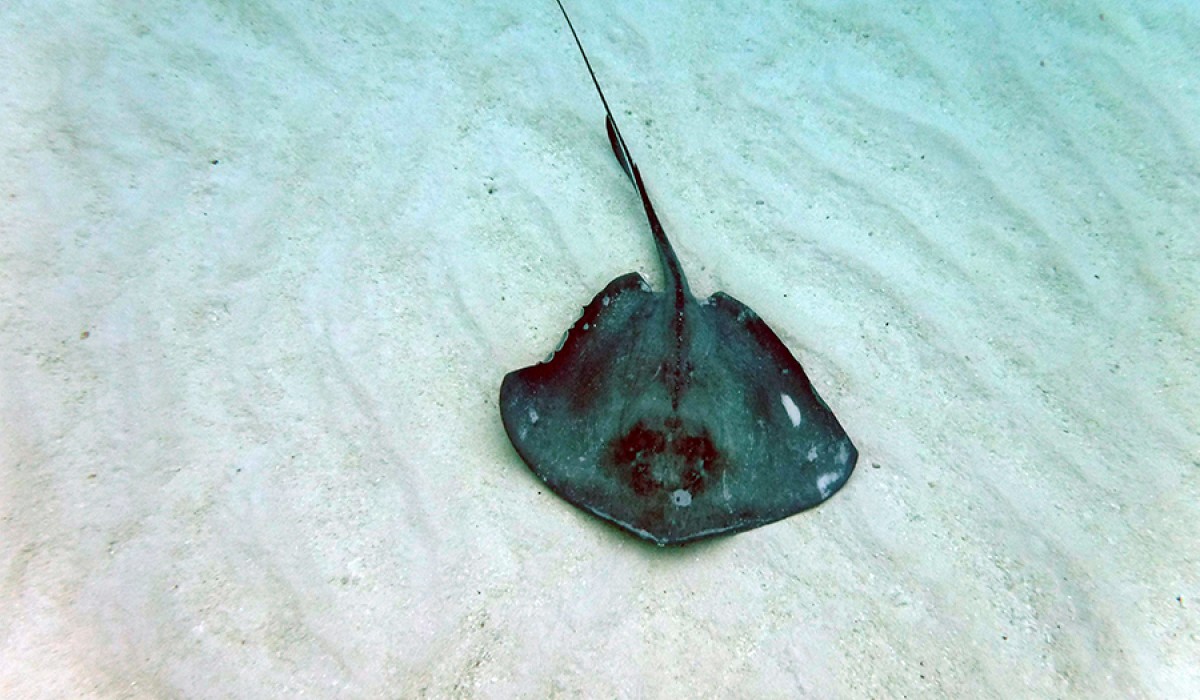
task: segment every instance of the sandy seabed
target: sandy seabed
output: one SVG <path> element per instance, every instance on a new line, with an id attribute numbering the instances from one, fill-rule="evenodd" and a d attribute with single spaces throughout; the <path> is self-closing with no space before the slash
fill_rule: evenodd
<path id="1" fill-rule="evenodd" d="M 631 269 L 661 280 L 640 208 L 607 149 L 600 106 L 553 3 L 78 3 L 6 2 L 0 26 L 0 697 L 315 697 L 1200 698 L 1200 71 L 1200 11 L 1195 3 L 934 3 L 573 3 L 576 23 L 698 295 L 724 290 L 755 308 L 794 351 L 861 451 L 857 473 L 826 506 L 748 533 L 677 549 L 650 547 L 574 509 L 545 489 L 513 453 L 497 416 L 497 390 L 505 372 L 544 358 L 596 290 Z"/>

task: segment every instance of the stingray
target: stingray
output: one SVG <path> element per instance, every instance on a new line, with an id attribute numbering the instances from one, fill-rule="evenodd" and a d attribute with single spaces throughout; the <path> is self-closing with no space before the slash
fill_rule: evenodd
<path id="1" fill-rule="evenodd" d="M 618 276 L 594 297 L 548 360 L 505 375 L 500 390 L 500 413 L 508 436 L 523 461 L 555 493 L 576 506 L 658 545 L 675 545 L 756 528 L 823 503 L 846 483 L 857 461 L 856 448 L 784 343 L 753 310 L 721 291 L 699 301 L 692 295 L 679 261 L 658 218 L 637 164 L 633 160 L 577 34 L 560 0 L 559 5 L 606 111 L 606 132 L 616 160 L 638 193 L 663 268 L 665 290 L 655 292 L 637 272 Z"/>

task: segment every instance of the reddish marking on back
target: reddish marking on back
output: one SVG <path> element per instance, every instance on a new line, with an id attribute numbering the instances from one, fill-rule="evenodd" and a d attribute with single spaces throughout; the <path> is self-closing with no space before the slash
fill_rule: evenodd
<path id="1" fill-rule="evenodd" d="M 661 496 L 663 492 L 672 492 L 678 489 L 684 489 L 694 496 L 703 492 L 727 466 L 706 428 L 686 428 L 679 416 L 671 416 L 661 420 L 661 427 L 648 425 L 646 421 L 639 421 L 628 431 L 609 443 L 606 465 L 639 497 Z"/>

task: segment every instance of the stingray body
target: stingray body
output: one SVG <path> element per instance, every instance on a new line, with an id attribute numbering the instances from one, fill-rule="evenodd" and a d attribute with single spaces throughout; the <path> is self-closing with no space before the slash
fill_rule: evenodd
<path id="1" fill-rule="evenodd" d="M 637 165 L 632 160 L 574 28 L 558 2 L 606 110 L 606 128 L 614 155 L 640 196 L 664 271 L 666 290 L 655 293 L 639 274 L 629 273 L 615 279 L 589 303 L 558 349 L 546 362 L 509 373 L 502 382 L 499 405 L 506 432 L 521 458 L 553 491 L 571 503 L 657 545 L 673 545 L 762 526 L 817 505 L 844 486 L 856 463 L 858 452 L 797 361 L 773 331 L 748 307 L 720 291 L 701 301 L 692 295 L 677 257 L 656 214 Z"/>

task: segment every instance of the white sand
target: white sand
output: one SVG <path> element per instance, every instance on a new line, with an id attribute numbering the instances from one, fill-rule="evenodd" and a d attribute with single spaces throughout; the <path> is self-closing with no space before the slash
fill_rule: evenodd
<path id="1" fill-rule="evenodd" d="M 554 5 L 511 1 L 508 8 L 380 2 L 318 12 L 315 3 L 106 3 L 16 2 L 0 10 L 0 697 L 647 697 L 1200 698 L 1200 15 L 1194 2 L 1153 2 L 1132 14 L 1113 3 L 967 3 L 976 9 L 909 9 L 909 3 L 574 3 L 574 16 L 697 293 L 725 290 L 754 307 L 792 347 L 863 453 L 849 486 L 823 507 L 753 532 L 673 551 L 646 546 L 553 497 L 523 466 L 501 430 L 496 397 L 503 373 L 543 358 L 596 290 L 629 269 L 660 279 L 639 207 L 607 150 L 600 107 Z"/>

